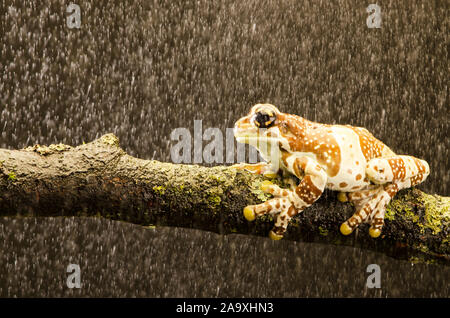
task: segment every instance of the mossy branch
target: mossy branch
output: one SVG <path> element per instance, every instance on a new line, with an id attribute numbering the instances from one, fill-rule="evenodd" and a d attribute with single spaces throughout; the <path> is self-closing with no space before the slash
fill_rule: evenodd
<path id="1" fill-rule="evenodd" d="M 35 146 L 20 150 L 0 149 L 0 216 L 96 216 L 148 226 L 160 225 L 186 227 L 207 230 L 223 234 L 236 233 L 266 236 L 273 223 L 272 217 L 263 217 L 250 224 L 242 217 L 242 210 L 246 205 L 259 203 L 270 197 L 258 189 L 263 177 L 229 167 L 221 166 L 211 168 L 194 165 L 181 165 L 140 159 L 127 155 L 119 146 L 118 138 L 110 133 L 95 141 L 75 147 L 65 145 Z M 339 231 L 339 225 L 353 214 L 353 206 L 338 202 L 335 192 L 328 191 L 314 204 L 293 220 L 284 239 L 301 241 L 349 245 L 379 251 L 398 258 L 419 261 L 450 263 L 450 250 L 449 227 L 450 219 L 450 198 L 424 193 L 417 189 L 410 189 L 399 192 L 388 208 L 382 236 L 376 239 L 369 238 L 367 225 L 363 225 L 350 236 L 342 236 Z"/>

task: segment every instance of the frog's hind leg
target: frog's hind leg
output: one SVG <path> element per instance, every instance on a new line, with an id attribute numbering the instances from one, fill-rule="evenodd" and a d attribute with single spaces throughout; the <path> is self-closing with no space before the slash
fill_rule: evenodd
<path id="1" fill-rule="evenodd" d="M 384 224 L 384 219 L 386 207 L 394 196 L 402 189 L 413 186 L 425 180 L 429 173 L 429 166 L 425 161 L 409 156 L 394 156 L 387 158 L 379 158 L 371 160 L 368 164 L 366 172 L 371 181 L 380 184 L 376 194 L 367 200 L 367 198 L 363 200 L 364 204 L 359 206 L 353 216 L 341 225 L 340 229 L 342 234 L 347 235 L 351 233 L 357 226 L 363 222 L 369 222 L 371 225 L 369 231 L 370 236 L 376 238 L 381 234 L 381 230 Z M 383 181 L 387 183 L 382 185 Z"/>
<path id="2" fill-rule="evenodd" d="M 408 188 L 416 184 L 418 179 L 414 177 L 407 179 L 403 181 L 398 181 L 385 185 L 381 194 L 381 197 L 378 201 L 370 217 L 369 221 L 371 225 L 369 231 L 370 236 L 374 237 L 374 238 L 378 237 L 381 233 L 382 228 L 384 224 L 384 219 L 386 208 L 389 203 L 398 192 L 402 189 Z"/>
<path id="3" fill-rule="evenodd" d="M 383 186 L 383 191 L 380 199 L 375 207 L 370 220 L 371 226 L 368 233 L 373 237 L 377 237 L 381 234 L 381 230 L 384 224 L 384 219 L 386 207 L 391 200 L 400 190 L 414 186 L 424 181 L 430 173 L 429 165 L 426 161 L 410 156 L 396 156 L 385 158 L 379 158 L 373 159 L 367 164 L 366 173 L 369 179 L 375 183 L 382 183 L 384 180 L 390 182 Z"/>
<path id="4" fill-rule="evenodd" d="M 373 212 L 380 198 L 383 188 L 382 186 L 378 186 L 374 189 L 359 191 L 366 195 L 364 198 L 357 200 L 352 200 L 355 205 L 355 213 L 345 222 L 341 225 L 340 230 L 342 234 L 347 235 L 351 234 L 361 223 L 365 222 L 369 219 Z M 356 196 L 356 198 L 360 198 L 360 196 Z M 355 198 L 355 196 L 352 197 Z"/>
<path id="5" fill-rule="evenodd" d="M 376 158 L 369 161 L 366 168 L 366 175 L 374 184 L 385 184 L 393 182 L 411 180 L 411 187 L 425 180 L 430 173 L 429 164 L 425 161 L 411 156 L 397 155 L 386 158 Z"/>

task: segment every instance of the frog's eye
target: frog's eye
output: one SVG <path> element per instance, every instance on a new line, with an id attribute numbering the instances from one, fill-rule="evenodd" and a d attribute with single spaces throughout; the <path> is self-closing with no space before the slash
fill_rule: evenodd
<path id="1" fill-rule="evenodd" d="M 263 110 L 259 111 L 254 115 L 253 120 L 254 124 L 259 128 L 267 128 L 273 125 L 276 119 L 276 117 L 274 113 L 270 110 Z"/>

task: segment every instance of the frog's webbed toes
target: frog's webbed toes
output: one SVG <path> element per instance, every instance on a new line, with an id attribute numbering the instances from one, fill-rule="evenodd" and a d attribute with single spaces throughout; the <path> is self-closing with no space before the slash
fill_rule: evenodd
<path id="1" fill-rule="evenodd" d="M 244 216 L 248 221 L 252 221 L 257 217 L 266 214 L 277 215 L 276 220 L 277 220 L 275 226 L 269 234 L 269 237 L 274 240 L 278 240 L 282 238 L 294 210 L 296 211 L 290 198 L 292 194 L 290 190 L 281 188 L 270 181 L 266 180 L 261 183 L 260 188 L 263 192 L 272 194 L 275 198 L 270 199 L 263 203 L 256 205 L 251 205 L 244 208 L 243 212 Z"/>
<path id="2" fill-rule="evenodd" d="M 370 221 L 369 235 L 373 238 L 378 238 L 381 234 L 384 223 L 384 219 L 387 203 L 390 201 L 385 197 L 383 196 L 379 201 L 376 206 L 371 216 Z"/>
<path id="3" fill-rule="evenodd" d="M 270 181 L 269 180 L 265 180 L 260 184 L 260 188 L 263 192 L 274 195 L 275 196 L 282 196 L 282 190 L 279 186 L 274 184 Z"/>
<path id="4" fill-rule="evenodd" d="M 252 206 L 246 206 L 243 211 L 244 216 L 247 221 L 254 221 L 256 217 L 256 215 Z"/>
<path id="5" fill-rule="evenodd" d="M 243 210 L 244 217 L 249 221 L 253 221 L 257 217 L 266 214 L 272 214 L 270 215 L 276 214 L 286 209 L 291 205 L 287 198 L 274 198 L 260 204 L 246 206 Z"/>
<path id="6" fill-rule="evenodd" d="M 352 217 L 341 225 L 340 230 L 343 235 L 349 235 L 362 223 L 366 222 L 370 223 L 369 234 L 372 238 L 378 238 L 381 234 L 384 223 L 384 218 L 386 207 L 391 198 L 387 192 L 381 186 L 374 196 L 363 199 L 357 206 L 358 207 Z"/>
<path id="7" fill-rule="evenodd" d="M 243 163 L 235 164 L 229 167 L 239 170 L 244 170 L 252 173 L 265 175 L 264 176 L 264 177 L 273 179 L 277 177 L 278 170 L 276 170 L 269 164 L 265 162 L 262 162 L 254 164 Z"/>
<path id="8" fill-rule="evenodd" d="M 348 222 L 345 222 L 341 224 L 340 228 L 340 232 L 344 235 L 348 235 L 352 233 L 353 231 L 352 227 L 350 226 L 349 226 Z"/>
<path id="9" fill-rule="evenodd" d="M 269 233 L 269 238 L 273 240 L 279 240 L 283 238 L 283 235 L 281 234 L 276 234 L 274 230 L 271 230 Z"/>
<path id="10" fill-rule="evenodd" d="M 372 238 L 376 238 L 380 236 L 381 234 L 381 229 L 371 227 L 369 230 L 369 234 Z"/>
<path id="11" fill-rule="evenodd" d="M 273 179 L 277 178 L 278 174 L 277 172 L 270 170 L 263 172 L 263 176 L 268 179 Z"/>

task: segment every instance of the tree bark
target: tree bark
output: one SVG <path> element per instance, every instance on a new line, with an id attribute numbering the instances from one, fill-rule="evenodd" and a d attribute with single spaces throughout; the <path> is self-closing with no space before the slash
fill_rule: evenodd
<path id="1" fill-rule="evenodd" d="M 0 216 L 80 216 L 103 217 L 148 226 L 162 225 L 195 228 L 224 234 L 235 233 L 266 236 L 274 222 L 270 216 L 261 217 L 254 222 L 246 222 L 241 211 L 246 205 L 259 203 L 271 197 L 258 189 L 264 177 L 229 167 L 221 166 L 209 168 L 196 165 L 173 164 L 135 158 L 126 154 L 119 146 L 118 138 L 110 133 L 92 142 L 75 147 L 60 144 L 47 146 L 38 145 L 20 150 L 0 149 Z M 400 191 L 388 207 L 382 236 L 373 240 L 368 234 L 368 225 L 362 225 L 348 237 L 340 234 L 338 226 L 354 213 L 352 204 L 338 202 L 336 192 L 326 191 L 319 200 L 294 219 L 288 229 L 285 239 L 289 240 L 348 245 L 379 251 L 400 259 L 450 264 L 449 214 L 450 198 L 426 194 L 416 188 Z"/>

